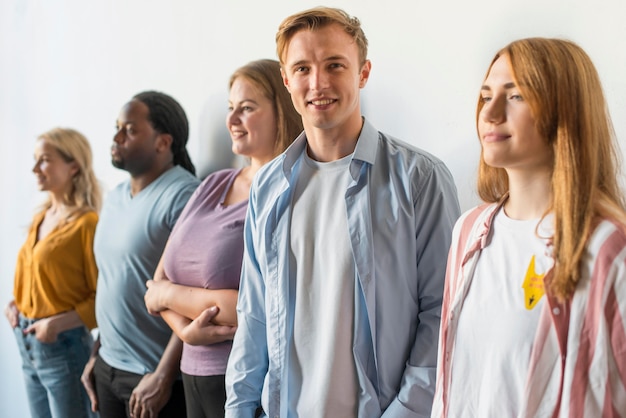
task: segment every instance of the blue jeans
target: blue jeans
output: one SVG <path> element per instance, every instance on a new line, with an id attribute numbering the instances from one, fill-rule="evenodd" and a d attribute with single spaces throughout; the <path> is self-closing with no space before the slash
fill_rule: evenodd
<path id="1" fill-rule="evenodd" d="M 89 399 L 80 380 L 83 369 L 89 357 L 93 341 L 90 333 L 84 326 L 65 331 L 59 334 L 56 342 L 50 344 L 41 342 L 36 339 L 34 333 L 24 334 L 23 330 L 36 321 L 20 316 L 18 327 L 14 328 L 14 332 L 22 360 L 22 368 L 25 381 L 31 415 L 35 418 L 89 418 L 98 416 L 91 412 Z"/>

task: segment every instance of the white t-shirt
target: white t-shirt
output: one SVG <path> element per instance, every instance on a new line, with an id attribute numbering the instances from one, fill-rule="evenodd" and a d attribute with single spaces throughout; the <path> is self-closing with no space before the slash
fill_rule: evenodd
<path id="1" fill-rule="evenodd" d="M 543 291 L 543 277 L 553 264 L 553 260 L 547 252 L 547 239 L 551 234 L 551 218 L 545 218 L 537 229 L 538 220 L 521 221 L 509 219 L 502 209 L 496 216 L 490 244 L 481 253 L 468 293 L 461 310 L 451 368 L 451 383 L 449 401 L 449 417 L 465 417 L 496 418 L 516 417 L 523 397 L 532 346 L 542 306 L 547 301 Z"/>
<path id="2" fill-rule="evenodd" d="M 290 243 L 292 252 L 291 265 L 296 269 L 294 335 L 289 365 L 291 386 L 296 393 L 290 393 L 289 416 L 314 417 L 352 418 L 356 416 L 358 387 L 354 358 L 352 352 L 354 317 L 355 271 L 349 238 L 345 200 L 342 191 L 346 190 L 350 179 L 348 170 L 351 156 L 329 163 L 315 162 L 305 155 L 297 185 L 294 193 Z"/>

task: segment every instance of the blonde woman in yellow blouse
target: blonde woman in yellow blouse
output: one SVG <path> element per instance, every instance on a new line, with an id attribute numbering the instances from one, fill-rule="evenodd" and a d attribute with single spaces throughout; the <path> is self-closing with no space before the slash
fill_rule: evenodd
<path id="1" fill-rule="evenodd" d="M 93 416 L 88 399 L 80 380 L 81 373 L 89 357 L 92 341 L 89 330 L 95 328 L 95 296 L 97 272 L 93 251 L 93 240 L 101 199 L 100 189 L 92 168 L 92 155 L 89 143 L 83 135 L 72 129 L 55 128 L 41 135 L 36 142 L 34 171 L 39 190 L 47 192 L 48 198 L 40 212 L 35 215 L 26 240 L 18 254 L 13 294 L 14 298 L 5 309 L 5 314 L 14 331 L 20 351 L 30 410 L 33 417 L 77 418 Z"/>

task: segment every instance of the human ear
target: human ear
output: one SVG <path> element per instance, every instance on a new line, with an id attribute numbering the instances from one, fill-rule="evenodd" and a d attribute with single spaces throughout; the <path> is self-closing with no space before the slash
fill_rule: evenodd
<path id="1" fill-rule="evenodd" d="M 282 66 L 280 68 L 281 77 L 284 85 L 290 93 L 291 93 L 289 85 L 289 80 Z"/>
<path id="2" fill-rule="evenodd" d="M 157 147 L 157 151 L 160 152 L 171 150 L 171 146 L 173 141 L 173 139 L 171 135 L 166 133 L 160 133 L 158 136 L 156 145 Z"/>
<path id="3" fill-rule="evenodd" d="M 369 78 L 370 73 L 371 69 L 371 61 L 367 59 L 361 68 L 360 73 L 359 88 L 363 88 L 366 85 Z"/>
<path id="4" fill-rule="evenodd" d="M 78 165 L 75 161 L 73 161 L 70 163 L 71 167 L 71 173 L 72 177 L 75 177 L 80 171 L 80 169 Z"/>

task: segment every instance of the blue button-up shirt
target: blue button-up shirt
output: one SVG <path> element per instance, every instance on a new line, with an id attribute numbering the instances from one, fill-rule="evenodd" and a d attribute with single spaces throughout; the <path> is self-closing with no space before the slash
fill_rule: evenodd
<path id="1" fill-rule="evenodd" d="M 356 271 L 353 349 L 359 386 L 358 417 L 427 417 L 430 413 L 435 386 L 438 335 L 445 269 L 452 229 L 460 211 L 453 179 L 445 165 L 435 157 L 380 132 L 365 120 L 349 167 L 352 180 L 346 190 L 337 190 L 337 199 L 344 198 L 352 252 Z M 260 404 L 268 417 L 287 417 L 290 399 L 289 358 L 293 335 L 296 278 L 290 272 L 290 231 L 292 198 L 306 146 L 306 137 L 303 132 L 290 148 L 259 171 L 252 185 L 244 235 L 245 247 L 238 303 L 238 326 L 226 374 L 227 392 L 226 417 L 252 417 Z"/>

